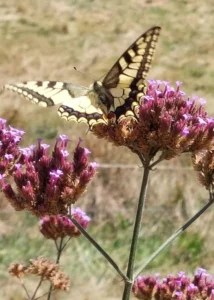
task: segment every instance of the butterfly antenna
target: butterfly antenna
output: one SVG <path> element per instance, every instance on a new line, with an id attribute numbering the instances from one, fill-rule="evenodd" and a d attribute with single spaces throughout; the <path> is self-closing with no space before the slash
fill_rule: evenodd
<path id="1" fill-rule="evenodd" d="M 86 76 L 94 81 L 96 80 L 91 76 L 91 75 L 79 70 L 75 67 L 73 67 L 75 71 L 76 71 Z"/>
<path id="2" fill-rule="evenodd" d="M 108 72 L 104 73 L 98 80 L 99 81 L 104 77 L 106 76 Z"/>

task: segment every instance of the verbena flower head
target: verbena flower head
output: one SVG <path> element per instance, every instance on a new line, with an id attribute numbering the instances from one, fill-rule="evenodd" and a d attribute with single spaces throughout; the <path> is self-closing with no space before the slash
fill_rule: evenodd
<path id="1" fill-rule="evenodd" d="M 214 127 L 214 121 L 209 118 L 204 110 L 204 105 L 205 101 L 202 99 L 196 99 L 196 97 L 189 98 L 180 89 L 181 82 L 176 82 L 177 87 L 173 88 L 168 82 L 149 80 L 146 95 L 141 98 L 139 105 L 134 107 L 134 114 L 118 120 L 118 123 L 113 123 L 109 121 L 108 125 L 102 124 L 98 124 L 91 129 L 99 138 L 104 138 L 118 146 L 123 145 L 128 147 L 134 152 L 140 153 L 152 157 L 158 152 L 162 152 L 162 158 L 169 159 L 183 152 L 195 151 L 201 149 L 211 147 L 211 141 L 214 135 L 213 129 Z"/>
<path id="2" fill-rule="evenodd" d="M 198 151 L 194 153 L 193 152 L 192 158 L 193 166 L 198 175 L 199 180 L 204 187 L 205 185 L 205 188 L 212 192 L 214 191 L 214 149 L 210 150 L 208 150 Z"/>
<path id="3" fill-rule="evenodd" d="M 203 269 L 198 269 L 195 273 L 193 280 L 190 277 L 186 276 L 184 272 L 178 272 L 177 276 L 169 275 L 161 280 L 156 276 L 139 276 L 135 282 L 133 286 L 133 293 L 136 298 L 144 300 L 153 300 L 151 299 L 160 300 L 198 300 L 214 300 L 214 277 L 209 274 Z"/>
<path id="4" fill-rule="evenodd" d="M 81 235 L 80 231 L 77 228 L 70 219 L 66 216 L 44 216 L 40 221 L 40 231 L 44 236 L 45 238 L 50 239 L 64 238 L 65 236 L 72 237 L 76 237 Z M 75 208 L 72 213 L 73 216 L 80 225 L 85 229 L 87 228 L 89 223 L 91 219 L 79 208 Z"/>
<path id="5" fill-rule="evenodd" d="M 13 263 L 9 268 L 9 272 L 12 276 L 16 276 L 17 278 L 21 278 L 27 275 L 36 275 L 41 277 L 43 282 L 44 281 L 49 280 L 55 289 L 68 290 L 70 286 L 70 282 L 69 278 L 66 274 L 61 271 L 59 265 L 53 262 L 52 261 L 42 257 L 38 257 L 37 259 L 32 259 L 31 258 L 29 266 L 22 263 Z"/>
<path id="6" fill-rule="evenodd" d="M 21 149 L 23 157 L 23 162 L 15 165 L 12 176 L 16 185 L 16 190 L 10 184 L 6 183 L 3 177 L 0 178 L 0 183 L 2 186 L 2 190 L 13 207 L 17 210 L 21 210 L 26 209 L 30 211 L 35 215 L 41 217 L 47 215 L 57 215 L 59 214 L 66 215 L 68 208 L 71 204 L 76 202 L 79 197 L 84 193 L 88 184 L 94 175 L 96 170 L 97 164 L 93 163 L 89 163 L 88 158 L 89 151 L 87 149 L 80 146 L 81 140 L 75 149 L 72 161 L 69 161 L 67 148 L 68 140 L 64 135 L 57 139 L 51 156 L 48 151 L 49 145 L 43 144 L 39 138 L 37 146 L 31 146 L 28 148 Z"/>
<path id="7" fill-rule="evenodd" d="M 12 127 L 11 126 L 7 127 L 6 124 L 6 120 L 0 118 L 0 174 L 2 175 L 9 172 L 13 166 L 15 161 L 17 161 L 19 157 L 20 153 L 19 148 L 19 142 L 21 141 L 23 134 L 24 136 L 24 131 L 19 130 Z"/>

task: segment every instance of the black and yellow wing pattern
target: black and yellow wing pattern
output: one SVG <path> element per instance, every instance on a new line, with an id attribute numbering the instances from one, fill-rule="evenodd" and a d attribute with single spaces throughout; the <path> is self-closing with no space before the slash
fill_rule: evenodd
<path id="1" fill-rule="evenodd" d="M 58 112 L 61 117 L 69 121 L 82 122 L 86 123 L 91 127 L 96 124 L 101 123 L 106 123 L 109 112 L 115 113 L 117 119 L 133 113 L 133 104 L 139 103 L 139 99 L 144 95 L 146 86 L 145 81 L 146 76 L 150 68 L 159 34 L 160 34 L 160 27 L 153 27 L 144 33 L 123 53 L 104 78 L 102 82 L 96 81 L 89 87 L 80 86 L 68 83 L 53 81 L 31 81 L 15 84 L 6 84 L 3 88 L 11 90 L 23 96 L 28 100 L 41 106 L 46 107 L 55 105 L 59 105 Z"/>
<path id="2" fill-rule="evenodd" d="M 114 99 L 114 107 L 117 114 L 118 119 L 122 114 L 126 115 L 130 112 L 133 101 L 139 102 L 140 98 L 145 94 L 146 86 L 145 80 L 153 59 L 156 45 L 161 29 L 161 28 L 157 26 L 150 29 L 140 36 L 121 56 L 113 66 L 106 76 L 103 81 L 103 85 L 108 89 L 120 89 L 120 96 L 115 96 Z"/>
<path id="3" fill-rule="evenodd" d="M 74 121 L 80 123 L 87 123 L 90 127 L 100 122 L 104 122 L 104 118 L 103 113 L 99 108 L 100 107 L 96 107 L 91 103 L 93 102 L 87 95 L 89 91 L 89 88 L 83 86 L 79 86 L 69 83 L 54 81 L 29 81 L 15 84 L 6 84 L 4 88 L 15 92 L 21 95 L 25 98 L 33 103 L 43 107 L 48 107 L 58 105 L 58 113 L 62 119 L 63 118 L 68 121 Z"/>

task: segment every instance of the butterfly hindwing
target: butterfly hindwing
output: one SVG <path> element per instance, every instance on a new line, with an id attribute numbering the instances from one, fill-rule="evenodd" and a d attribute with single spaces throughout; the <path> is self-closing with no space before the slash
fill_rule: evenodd
<path id="1" fill-rule="evenodd" d="M 82 107 L 81 108 L 79 104 L 76 106 L 72 104 L 68 106 L 64 104 L 59 107 L 58 112 L 59 116 L 67 121 L 74 121 L 79 123 L 84 122 L 82 123 L 86 123 L 91 127 L 96 124 L 101 123 L 106 123 L 105 117 L 100 109 L 96 109 L 95 107 L 90 105 L 90 106 L 86 108 Z M 87 100 L 89 99 L 83 98 L 87 96 L 82 96 L 82 101 L 87 102 L 89 101 Z"/>
<path id="2" fill-rule="evenodd" d="M 64 119 L 68 121 L 74 121 L 79 123 L 83 122 L 84 123 L 88 123 L 89 127 L 90 127 L 95 124 L 100 123 L 105 123 L 103 113 L 100 108 L 93 105 L 93 101 L 92 100 L 87 93 L 86 95 L 75 98 L 72 98 L 72 102 L 71 100 L 67 101 L 63 101 L 62 105 L 59 107 L 58 112 L 59 116 Z"/>

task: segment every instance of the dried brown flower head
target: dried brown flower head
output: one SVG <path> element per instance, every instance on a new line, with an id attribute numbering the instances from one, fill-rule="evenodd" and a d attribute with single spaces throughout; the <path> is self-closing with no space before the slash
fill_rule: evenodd
<path id="1" fill-rule="evenodd" d="M 11 275 L 14 276 L 18 277 L 19 278 L 24 277 L 24 276 L 28 271 L 28 267 L 22 263 L 12 263 L 9 268 L 8 270 Z"/>
<path id="2" fill-rule="evenodd" d="M 192 158 L 193 166 L 198 175 L 199 180 L 203 186 L 205 186 L 207 190 L 213 191 L 214 185 L 214 149 L 212 150 L 206 150 L 200 151 L 193 153 Z"/>
<path id="3" fill-rule="evenodd" d="M 48 280 L 49 280 L 52 285 L 56 289 L 68 290 L 70 286 L 70 282 L 69 278 L 64 272 L 60 271 L 60 269 L 59 265 L 53 262 L 52 261 L 42 257 L 38 257 L 37 259 L 32 259 L 30 260 L 30 264 L 28 266 L 23 264 L 24 263 L 13 263 L 9 268 L 9 273 L 13 276 L 20 278 L 31 274 L 36 275 L 41 277 L 43 281 Z"/>

